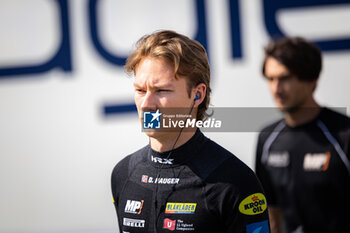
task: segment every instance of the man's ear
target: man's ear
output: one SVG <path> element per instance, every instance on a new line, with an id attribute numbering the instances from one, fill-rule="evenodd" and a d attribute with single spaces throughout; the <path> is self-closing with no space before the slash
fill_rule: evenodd
<path id="1" fill-rule="evenodd" d="M 312 92 L 314 92 L 316 90 L 317 86 L 318 79 L 317 81 L 317 79 L 313 81 L 312 82 Z"/>
<path id="2" fill-rule="evenodd" d="M 192 91 L 194 98 L 195 104 L 194 102 L 194 107 L 198 107 L 203 101 L 205 97 L 206 93 L 206 85 L 203 83 L 198 84 L 196 87 L 194 87 Z"/>

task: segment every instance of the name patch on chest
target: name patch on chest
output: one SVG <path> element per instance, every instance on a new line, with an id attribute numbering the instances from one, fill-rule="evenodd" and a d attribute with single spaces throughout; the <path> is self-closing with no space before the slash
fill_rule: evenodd
<path id="1" fill-rule="evenodd" d="M 157 184 L 178 184 L 180 180 L 180 178 L 171 178 L 163 177 L 165 178 L 160 177 L 155 179 L 152 177 L 146 175 L 142 175 L 141 180 L 142 183 Z"/>

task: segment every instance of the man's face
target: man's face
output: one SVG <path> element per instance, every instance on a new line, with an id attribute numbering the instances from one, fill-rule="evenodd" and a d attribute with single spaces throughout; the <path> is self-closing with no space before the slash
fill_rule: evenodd
<path id="1" fill-rule="evenodd" d="M 273 96 L 277 106 L 282 112 L 290 113 L 295 111 L 302 107 L 306 107 L 307 102 L 312 98 L 313 92 L 317 81 L 307 82 L 309 81 L 300 81 L 296 76 L 291 74 L 287 68 L 273 57 L 268 57 L 265 64 L 265 75 L 268 82 L 269 88 Z"/>
<path id="2" fill-rule="evenodd" d="M 173 66 L 165 62 L 164 60 L 152 57 L 145 57 L 136 68 L 134 86 L 134 98 L 135 102 L 141 122 L 143 121 L 143 111 L 156 111 L 161 108 L 185 108 L 189 110 L 193 104 L 194 98 L 194 91 L 191 92 L 191 97 L 188 96 L 186 80 L 182 77 L 175 79 L 174 68 Z M 164 134 L 165 132 L 160 133 L 155 130 L 147 130 L 146 133 L 149 136 L 156 137 Z"/>

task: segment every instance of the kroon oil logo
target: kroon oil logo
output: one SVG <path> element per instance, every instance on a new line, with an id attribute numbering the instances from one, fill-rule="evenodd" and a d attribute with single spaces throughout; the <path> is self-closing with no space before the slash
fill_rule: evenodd
<path id="1" fill-rule="evenodd" d="M 261 193 L 255 193 L 245 198 L 239 205 L 239 211 L 244 214 L 247 215 L 254 215 L 263 213 L 266 209 L 267 208 L 267 204 L 265 196 Z"/>

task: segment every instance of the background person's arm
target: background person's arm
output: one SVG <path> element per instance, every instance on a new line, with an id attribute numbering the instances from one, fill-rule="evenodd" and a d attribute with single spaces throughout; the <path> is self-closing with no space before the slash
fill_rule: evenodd
<path id="1" fill-rule="evenodd" d="M 269 214 L 269 218 L 270 226 L 271 233 L 283 233 L 282 229 L 283 223 L 283 218 L 282 211 L 280 208 L 276 207 L 268 207 Z"/>

